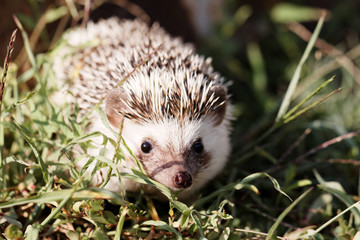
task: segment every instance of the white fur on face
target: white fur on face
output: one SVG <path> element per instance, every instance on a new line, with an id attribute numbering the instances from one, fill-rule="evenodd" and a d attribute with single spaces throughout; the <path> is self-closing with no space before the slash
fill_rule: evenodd
<path id="1" fill-rule="evenodd" d="M 173 181 L 175 174 L 181 171 L 186 171 L 190 172 L 193 178 L 192 186 L 186 191 L 200 189 L 208 180 L 213 178 L 223 167 L 226 161 L 230 148 L 228 138 L 228 131 L 221 125 L 214 127 L 210 120 L 203 119 L 196 121 L 186 121 L 181 125 L 176 121 L 169 119 L 159 123 L 149 123 L 139 124 L 129 121 L 125 121 L 122 136 L 129 147 L 142 163 L 150 176 L 161 183 L 171 188 L 176 189 Z M 204 166 L 199 162 L 189 162 L 189 159 L 184 158 L 184 153 L 191 150 L 193 144 L 198 138 L 202 140 L 204 147 L 204 152 L 208 152 L 209 160 Z M 153 148 L 150 153 L 146 154 L 142 153 L 141 149 L 141 145 L 145 140 L 151 142 Z M 191 161 L 198 161 L 194 157 Z M 126 158 L 130 158 L 129 153 Z"/>

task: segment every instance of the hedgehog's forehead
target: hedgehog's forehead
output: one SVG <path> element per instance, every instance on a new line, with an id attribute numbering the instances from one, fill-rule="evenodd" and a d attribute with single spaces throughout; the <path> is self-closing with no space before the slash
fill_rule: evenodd
<path id="1" fill-rule="evenodd" d="M 215 76 L 211 79 L 203 74 L 197 74 L 186 69 L 179 69 L 171 71 L 160 71 L 160 69 L 154 69 L 150 74 L 138 73 L 131 77 L 122 87 L 128 95 L 127 99 L 122 100 L 127 106 L 125 116 L 129 119 L 140 122 L 144 122 L 155 121 L 160 122 L 164 119 L 175 119 L 181 123 L 186 120 L 197 120 L 202 118 L 208 114 L 214 107 L 214 96 L 209 97 L 211 87 L 217 84 L 220 84 L 220 80 Z"/>

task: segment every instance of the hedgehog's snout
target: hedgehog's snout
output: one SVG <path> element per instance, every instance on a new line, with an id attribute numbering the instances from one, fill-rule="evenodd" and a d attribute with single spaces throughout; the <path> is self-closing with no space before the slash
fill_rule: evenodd
<path id="1" fill-rule="evenodd" d="M 192 184 L 192 177 L 190 173 L 186 172 L 179 172 L 175 175 L 174 179 L 175 185 L 179 187 L 180 188 L 187 188 L 191 186 Z"/>

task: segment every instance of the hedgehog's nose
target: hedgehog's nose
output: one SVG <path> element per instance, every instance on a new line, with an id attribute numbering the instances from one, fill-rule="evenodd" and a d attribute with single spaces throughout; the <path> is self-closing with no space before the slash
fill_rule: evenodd
<path id="1" fill-rule="evenodd" d="M 192 182 L 192 176 L 187 172 L 180 172 L 176 174 L 174 180 L 176 185 L 181 188 L 187 188 L 191 186 Z"/>

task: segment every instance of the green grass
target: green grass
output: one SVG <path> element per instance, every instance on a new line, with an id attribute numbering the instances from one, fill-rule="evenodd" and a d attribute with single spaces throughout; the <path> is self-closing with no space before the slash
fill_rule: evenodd
<path id="1" fill-rule="evenodd" d="M 317 37 L 323 32 L 331 36 L 331 27 L 336 25 L 337 7 L 332 13 L 332 20 L 324 21 L 319 10 L 307 7 L 301 8 L 306 14 L 295 15 L 293 5 L 278 4 L 268 12 L 271 34 L 242 44 L 237 33 L 256 9 L 249 5 L 238 6 L 234 1 L 226 1 L 223 20 L 200 49 L 204 53 L 213 57 L 215 67 L 234 83 L 231 87 L 236 118 L 233 124 L 232 144 L 234 149 L 227 165 L 222 174 L 202 189 L 201 194 L 190 203 L 183 203 L 166 187 L 148 178 L 141 169 L 133 169 L 132 175 L 113 171 L 119 179 L 126 178 L 158 188 L 170 200 L 164 204 L 141 194 L 114 193 L 100 187 L 96 188 L 88 185 L 93 174 L 83 175 L 89 164 L 96 161 L 96 169 L 106 166 L 116 169 L 114 160 L 123 157 L 119 154 L 108 160 L 104 155 L 106 143 L 119 147 L 120 137 L 116 143 L 104 136 L 104 145 L 98 156 L 72 155 L 73 146 L 80 145 L 85 150 L 92 148 L 91 138 L 103 134 L 97 132 L 88 134 L 85 130 L 88 119 L 80 121 L 76 118 L 77 111 L 68 106 L 59 107 L 49 101 L 51 95 L 56 91 L 51 65 L 52 53 L 50 48 L 64 29 L 60 23 L 70 18 L 78 19 L 85 13 L 72 1 L 67 1 L 67 6 L 53 5 L 43 15 L 39 14 L 32 17 L 19 14 L 17 38 L 22 37 L 25 55 L 20 54 L 4 61 L 1 82 L 7 85 L 0 93 L 2 97 L 0 116 L 0 158 L 1 162 L 0 185 L 0 239 L 43 239 L 47 236 L 53 239 L 277 239 L 359 239 L 360 215 L 359 206 L 360 178 L 359 171 L 360 87 L 346 64 L 350 61 L 356 67 L 360 54 L 356 40 L 347 38 L 348 52 L 343 49 L 343 39 L 336 45 L 342 56 L 327 54 L 319 58 L 314 56 Z M 299 21 L 320 19 L 308 44 L 290 31 L 289 19 Z M 56 33 L 49 33 L 45 26 L 59 20 Z M 83 157 L 89 161 L 82 169 L 77 169 L 74 163 Z M 47 46 L 50 51 L 35 54 L 37 45 Z M 30 1 L 35 13 L 40 5 L 37 1 Z M 30 81 L 37 81 L 34 88 L 28 87 Z M 95 108 L 101 115 L 101 109 Z"/>

